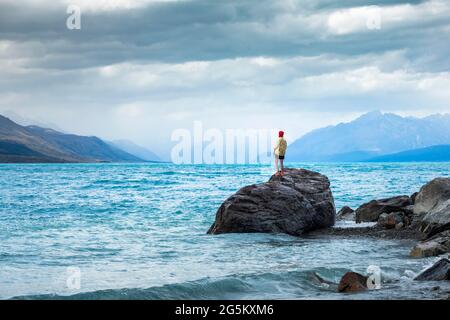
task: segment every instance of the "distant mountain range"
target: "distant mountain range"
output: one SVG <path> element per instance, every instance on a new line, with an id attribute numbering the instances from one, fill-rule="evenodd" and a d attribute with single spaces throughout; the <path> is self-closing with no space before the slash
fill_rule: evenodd
<path id="1" fill-rule="evenodd" d="M 450 145 L 437 145 L 439 146 L 434 146 L 412 150 L 404 151 L 402 152 L 375 157 L 367 160 L 369 162 L 437 162 L 450 161 Z"/>
<path id="2" fill-rule="evenodd" d="M 419 150 L 428 147 L 442 145 L 450 145 L 450 115 L 434 115 L 423 118 L 405 117 L 389 113 L 384 114 L 378 111 L 374 111 L 366 114 L 348 123 L 344 123 L 315 130 L 303 136 L 289 145 L 288 154 L 290 161 L 328 161 L 332 162 L 345 161 L 372 161 L 372 159 L 382 159 L 381 156 L 386 156 L 385 160 L 397 153 L 407 151 L 406 155 L 395 155 L 396 161 L 401 159 L 428 158 L 437 160 L 441 156 L 446 156 L 442 151 L 446 146 L 440 148 Z M 417 148 L 417 152 L 411 152 Z"/>
<path id="3" fill-rule="evenodd" d="M 450 115 L 434 115 L 423 118 L 403 117 L 394 114 L 375 111 L 366 114 L 350 122 L 315 130 L 307 134 L 290 144 L 288 150 L 288 161 L 340 162 L 344 161 L 393 162 L 420 161 L 450 161 Z M 108 142 L 93 136 L 82 136 L 63 133 L 58 131 L 37 126 L 26 126 L 20 125 L 7 118 L 0 115 L 0 163 L 19 162 L 131 162 L 156 162 L 161 160 L 156 154 L 127 140 L 119 140 Z"/>
<path id="4" fill-rule="evenodd" d="M 5 117 L 0 115 L 0 163 L 8 163 L 21 162 L 30 163 L 51 162 L 51 163 L 62 162 L 142 162 L 147 160 L 123 150 L 117 144 L 110 144 L 97 137 L 91 136 L 82 136 L 62 133 L 54 130 L 35 126 L 22 126 Z"/>

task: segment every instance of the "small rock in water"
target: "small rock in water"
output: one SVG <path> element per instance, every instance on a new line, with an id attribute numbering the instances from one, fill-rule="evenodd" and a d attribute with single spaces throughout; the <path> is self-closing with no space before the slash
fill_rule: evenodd
<path id="1" fill-rule="evenodd" d="M 450 229 L 434 236 L 427 240 L 419 243 L 410 251 L 410 256 L 416 258 L 421 258 L 440 255 L 450 251 Z"/>
<path id="2" fill-rule="evenodd" d="M 342 278 L 338 286 L 338 292 L 344 293 L 353 292 L 357 292 L 364 291 L 368 289 L 367 285 L 367 281 L 368 277 L 365 276 L 355 272 L 347 272 Z"/>
<path id="3" fill-rule="evenodd" d="M 442 252 L 438 243 L 433 241 L 427 241 L 429 242 L 425 242 L 419 243 L 413 247 L 410 253 L 410 256 L 414 258 L 421 258 L 433 256 L 436 256 L 442 253 Z"/>
<path id="4" fill-rule="evenodd" d="M 416 277 L 414 280 L 421 281 L 435 281 L 450 280 L 450 260 L 446 259 L 441 259 L 431 267 L 427 269 Z"/>
<path id="5" fill-rule="evenodd" d="M 436 286 L 431 289 L 432 291 L 436 291 L 440 290 L 440 286 Z"/>
<path id="6" fill-rule="evenodd" d="M 314 272 L 310 274 L 310 278 L 312 281 L 313 282 L 325 288 L 335 291 L 337 290 L 338 284 L 331 281 L 327 280 L 323 278 L 315 272 Z"/>
<path id="7" fill-rule="evenodd" d="M 355 221 L 355 212 L 353 209 L 348 206 L 345 206 L 341 208 L 337 214 L 337 220 Z"/>

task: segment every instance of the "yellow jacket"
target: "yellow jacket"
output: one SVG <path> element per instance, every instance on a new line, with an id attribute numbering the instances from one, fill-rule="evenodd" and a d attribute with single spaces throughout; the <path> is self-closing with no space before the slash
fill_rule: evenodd
<path id="1" fill-rule="evenodd" d="M 286 151 L 287 147 L 287 143 L 285 139 L 281 137 L 280 139 L 279 137 L 277 144 L 275 148 L 275 155 L 280 156 L 285 156 Z"/>

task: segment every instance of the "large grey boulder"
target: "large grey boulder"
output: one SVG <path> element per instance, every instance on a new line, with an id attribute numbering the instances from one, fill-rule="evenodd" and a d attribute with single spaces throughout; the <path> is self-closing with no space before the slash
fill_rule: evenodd
<path id="1" fill-rule="evenodd" d="M 385 199 L 373 200 L 360 206 L 356 211 L 356 223 L 365 222 L 375 222 L 379 219 L 380 215 L 384 213 L 388 214 L 394 212 L 403 212 L 409 215 L 410 205 L 412 205 L 412 200 L 408 195 L 404 195 Z"/>
<path id="2" fill-rule="evenodd" d="M 422 187 L 415 200 L 414 209 L 414 215 L 420 219 L 420 228 L 422 232 L 426 233 L 430 236 L 445 230 L 450 229 L 450 178 L 436 178 Z"/>
<path id="3" fill-rule="evenodd" d="M 286 169 L 284 176 L 272 176 L 269 181 L 265 183 L 246 186 L 230 197 L 221 205 L 217 212 L 215 221 L 207 233 L 212 234 L 262 232 L 269 233 L 284 233 L 292 235 L 299 235 L 312 230 L 334 226 L 336 212 L 333 198 L 330 188 L 330 183 L 327 177 L 319 173 L 303 169 Z"/>

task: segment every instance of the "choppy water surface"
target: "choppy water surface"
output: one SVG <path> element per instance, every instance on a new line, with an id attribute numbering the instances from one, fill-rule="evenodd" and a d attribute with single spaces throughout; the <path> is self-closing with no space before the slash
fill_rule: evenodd
<path id="1" fill-rule="evenodd" d="M 242 186 L 267 180 L 271 173 L 269 167 L 249 166 L 180 166 L 169 164 L 50 164 L 46 165 L 0 165 L 0 298 L 27 296 L 34 298 L 65 297 L 85 299 L 117 298 L 160 299 L 349 299 L 377 299 L 394 298 L 429 299 L 438 297 L 439 292 L 429 290 L 437 284 L 412 282 L 413 275 L 433 263 L 437 258 L 415 260 L 407 257 L 413 242 L 366 239 L 297 238 L 285 235 L 257 234 L 232 234 L 215 236 L 205 235 L 221 202 Z M 346 205 L 355 207 L 370 199 L 415 192 L 425 183 L 436 176 L 450 176 L 450 163 L 410 164 L 299 164 L 295 165 L 324 173 L 330 178 L 337 208 Z M 335 293 L 310 280 L 310 272 L 316 272 L 326 279 L 337 281 L 348 270 L 364 272 L 370 264 L 381 266 L 384 281 L 382 289 L 349 296 Z M 80 289 L 70 279 L 78 270 L 81 276 Z M 441 290 L 450 290 L 449 284 L 439 283 Z"/>

